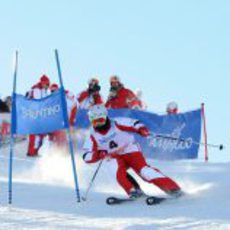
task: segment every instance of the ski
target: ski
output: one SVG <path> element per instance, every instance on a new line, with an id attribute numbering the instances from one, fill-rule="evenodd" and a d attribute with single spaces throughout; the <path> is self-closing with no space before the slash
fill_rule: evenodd
<path id="1" fill-rule="evenodd" d="M 161 197 L 163 196 L 149 196 L 145 194 L 136 198 L 126 198 L 112 197 L 112 196 L 107 198 L 106 201 L 107 204 L 110 205 L 122 204 L 123 203 L 135 201 L 142 199 L 140 198 L 145 198 L 145 201 L 147 205 L 156 205 L 166 201 L 171 200 L 177 199 L 185 195 L 185 193 L 181 191 L 177 193 L 176 194 L 175 192 L 173 196 Z"/>
<path id="2" fill-rule="evenodd" d="M 138 199 L 124 198 L 113 197 L 109 197 L 106 199 L 106 203 L 109 205 L 114 205 L 123 203 L 137 200 Z"/>
<path id="3" fill-rule="evenodd" d="M 142 197 L 131 199 L 133 198 L 123 198 L 113 197 L 109 197 L 106 199 L 106 203 L 109 205 L 114 205 L 130 202 L 136 201 L 140 199 Z M 160 197 L 154 196 L 150 196 L 145 199 L 147 205 L 154 205 L 159 204 L 167 200 L 171 199 L 172 198 Z"/>
<path id="4" fill-rule="evenodd" d="M 150 206 L 153 205 L 157 205 L 162 203 L 166 201 L 177 199 L 179 197 L 166 197 L 152 196 L 148 196 L 145 200 L 146 204 Z M 137 199 L 127 198 L 110 197 L 109 196 L 106 200 L 106 203 L 109 205 L 114 205 L 130 202 L 136 201 L 144 197 L 135 198 Z"/>
<path id="5" fill-rule="evenodd" d="M 150 196 L 146 198 L 146 204 L 149 205 L 156 205 L 171 199 L 173 198 L 160 197 L 154 196 Z"/>
<path id="6" fill-rule="evenodd" d="M 156 205 L 166 201 L 173 200 L 177 199 L 185 195 L 186 194 L 182 191 L 181 191 L 177 193 L 174 193 L 174 195 L 169 197 L 152 196 L 148 196 L 146 199 L 146 204 L 149 205 Z"/>

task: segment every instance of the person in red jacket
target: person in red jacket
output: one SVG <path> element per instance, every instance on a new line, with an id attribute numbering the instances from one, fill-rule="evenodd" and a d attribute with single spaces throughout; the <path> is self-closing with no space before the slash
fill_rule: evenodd
<path id="1" fill-rule="evenodd" d="M 137 198 L 139 195 L 134 186 L 127 177 L 127 170 L 130 168 L 134 170 L 136 174 L 142 178 L 145 181 L 157 186 L 166 193 L 173 196 L 179 196 L 182 192 L 178 184 L 170 178 L 165 175 L 158 169 L 147 164 L 139 145 L 135 141 L 133 133 L 136 133 L 144 137 L 149 136 L 149 130 L 139 121 L 126 118 L 114 119 L 109 118 L 106 108 L 102 105 L 96 105 L 91 107 L 88 113 L 89 119 L 92 125 L 89 145 L 85 147 L 85 151 L 83 158 L 86 163 L 93 163 L 103 159 L 116 159 L 117 165 L 116 179 L 122 188 L 123 188 L 130 198 Z"/>
<path id="2" fill-rule="evenodd" d="M 100 90 L 101 88 L 99 84 L 99 80 L 97 78 L 93 78 L 89 80 L 88 84 L 88 88 L 80 93 L 77 97 L 78 103 L 78 107 L 81 109 L 87 109 L 91 106 L 96 104 L 100 104 L 104 102 L 103 101 L 102 98 L 100 94 Z"/>
<path id="3" fill-rule="evenodd" d="M 118 76 L 115 75 L 110 78 L 110 86 L 111 84 L 109 95 L 106 104 L 105 103 L 106 108 L 118 109 L 121 108 L 140 109 L 142 109 L 142 103 L 134 93 L 130 90 L 124 87 L 124 86 L 121 82 Z"/>
<path id="4" fill-rule="evenodd" d="M 47 75 L 42 75 L 39 82 L 33 86 L 29 92 L 27 92 L 26 96 L 31 99 L 40 99 L 45 97 L 48 96 L 49 92 L 49 89 L 50 81 Z M 38 155 L 38 152 L 41 146 L 42 146 L 42 142 L 45 135 L 36 135 L 32 134 L 30 135 L 29 136 L 29 143 L 27 152 L 27 156 L 33 157 Z"/>
<path id="5" fill-rule="evenodd" d="M 33 85 L 30 91 L 29 92 L 28 91 L 26 95 L 28 98 L 35 99 L 40 99 L 44 97 L 48 96 L 49 92 L 50 81 L 47 75 L 42 75 L 39 82 L 37 84 Z"/>
<path id="6" fill-rule="evenodd" d="M 65 90 L 66 101 L 67 105 L 67 109 L 69 121 L 70 126 L 71 128 L 74 124 L 77 110 L 77 102 L 75 97 L 74 94 L 67 90 Z M 60 147 L 66 147 L 67 143 L 67 139 L 66 134 L 64 130 L 59 130 L 49 134 L 49 140 L 57 146 Z M 52 83 L 50 87 L 50 92 L 53 93 L 59 89 L 59 87 L 56 83 Z"/>

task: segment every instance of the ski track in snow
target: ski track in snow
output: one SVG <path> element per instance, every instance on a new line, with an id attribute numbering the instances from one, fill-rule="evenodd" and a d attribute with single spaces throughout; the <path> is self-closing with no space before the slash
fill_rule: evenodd
<path id="1" fill-rule="evenodd" d="M 229 198 L 230 182 L 226 176 L 230 174 L 230 163 L 206 163 L 198 161 L 152 162 L 155 166 L 161 169 L 165 173 L 175 179 L 180 184 L 187 195 L 177 200 L 172 200 L 156 206 L 147 206 L 143 199 L 129 203 L 115 206 L 109 206 L 105 204 L 105 199 L 112 194 L 119 196 L 124 196 L 123 191 L 116 185 L 102 168 L 88 197 L 86 202 L 77 203 L 74 190 L 70 159 L 66 154 L 56 150 L 47 152 L 47 148 L 43 150 L 43 157 L 32 159 L 24 157 L 25 144 L 18 144 L 14 162 L 13 181 L 13 205 L 7 205 L 8 177 L 8 150 L 1 151 L 0 162 L 0 229 L 96 229 L 122 229 L 126 230 L 159 229 L 165 229 L 169 230 L 174 229 L 210 229 L 226 230 L 230 229 L 230 202 Z M 95 170 L 96 165 L 89 166 L 84 164 L 79 157 L 77 160 L 77 166 L 82 196 Z M 145 192 L 149 194 L 163 194 L 157 188 L 138 180 L 141 184 Z"/>

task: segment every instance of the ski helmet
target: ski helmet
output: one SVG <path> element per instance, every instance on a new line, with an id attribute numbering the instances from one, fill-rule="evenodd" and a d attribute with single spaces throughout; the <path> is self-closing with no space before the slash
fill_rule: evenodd
<path id="1" fill-rule="evenodd" d="M 176 114 L 178 111 L 178 106 L 176 102 L 173 101 L 167 104 L 167 113 L 170 114 Z"/>
<path id="2" fill-rule="evenodd" d="M 94 105 L 91 107 L 90 108 L 88 112 L 88 116 L 90 121 L 94 127 L 96 127 L 104 125 L 106 122 L 107 117 L 108 113 L 108 112 L 104 105 L 102 104 L 96 104 L 98 105 Z"/>

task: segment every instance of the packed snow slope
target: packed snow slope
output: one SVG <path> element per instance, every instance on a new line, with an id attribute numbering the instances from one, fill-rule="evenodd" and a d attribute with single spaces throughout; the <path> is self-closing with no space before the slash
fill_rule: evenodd
<path id="1" fill-rule="evenodd" d="M 77 203 L 74 189 L 74 185 L 72 173 L 71 161 L 68 154 L 59 150 L 43 148 L 41 156 L 36 158 L 28 158 L 25 156 L 26 150 L 26 143 L 21 143 L 16 145 L 16 151 L 14 160 L 13 181 L 13 203 L 10 207 L 7 203 L 8 189 L 8 149 L 0 149 L 0 229 L 124 229 L 128 230 L 133 229 L 221 229 L 230 229 L 230 201 L 229 197 L 230 193 L 230 181 L 227 176 L 230 175 L 230 162 L 216 163 L 218 162 L 205 163 L 200 160 L 167 162 L 150 160 L 149 163 L 157 167 L 174 179 L 180 184 L 187 195 L 177 200 L 172 200 L 156 206 L 147 206 L 143 198 L 136 201 L 116 206 L 110 206 L 106 205 L 105 200 L 109 195 L 120 196 L 125 196 L 124 193 L 105 169 L 101 168 L 93 186 L 88 195 L 88 201 Z M 87 187 L 97 166 L 96 164 L 92 165 L 86 165 L 81 159 L 78 153 L 75 154 L 78 156 L 76 160 L 81 194 L 84 195 Z M 144 191 L 148 194 L 164 195 L 159 189 L 139 180 Z"/>

